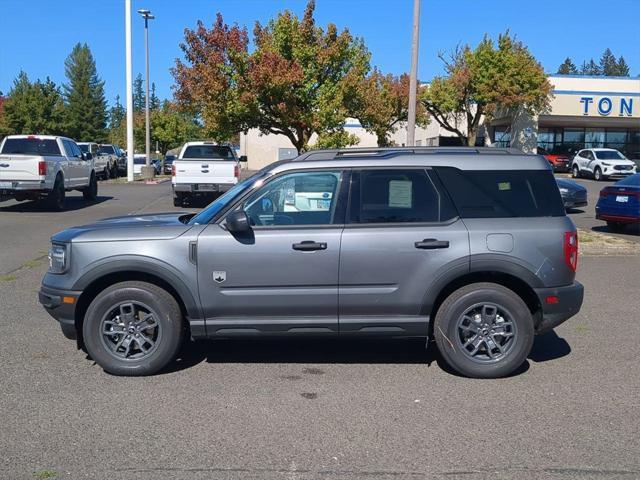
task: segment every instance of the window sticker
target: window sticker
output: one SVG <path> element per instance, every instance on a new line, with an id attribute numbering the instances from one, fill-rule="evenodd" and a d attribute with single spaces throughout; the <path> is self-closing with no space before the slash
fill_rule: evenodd
<path id="1" fill-rule="evenodd" d="M 389 183 L 389 207 L 396 208 L 412 208 L 412 181 L 400 180 L 391 180 Z"/>
<path id="2" fill-rule="evenodd" d="M 500 191 L 506 191 L 511 190 L 511 183 L 509 182 L 501 182 L 497 184 Z"/>

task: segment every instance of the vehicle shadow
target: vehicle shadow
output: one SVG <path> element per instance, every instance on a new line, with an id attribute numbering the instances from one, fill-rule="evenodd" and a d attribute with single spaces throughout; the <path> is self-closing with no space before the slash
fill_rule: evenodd
<path id="1" fill-rule="evenodd" d="M 601 233 L 610 234 L 615 234 L 640 235 L 640 224 L 630 224 L 624 226 L 618 231 L 612 232 L 607 225 L 601 225 L 595 226 L 591 228 L 592 231 Z"/>
<path id="2" fill-rule="evenodd" d="M 204 361 L 211 363 L 256 363 L 260 364 L 281 363 L 306 364 L 423 364 L 430 366 L 435 362 L 443 371 L 455 376 L 461 376 L 446 364 L 433 341 L 425 348 L 425 339 L 399 339 L 395 340 L 377 339 L 230 339 L 222 340 L 186 342 L 178 356 L 161 374 L 166 374 L 190 368 Z M 535 338 L 533 348 L 527 360 L 509 377 L 521 375 L 530 368 L 529 360 L 538 363 L 554 360 L 568 355 L 571 351 L 569 344 L 552 331 Z"/>
<path id="3" fill-rule="evenodd" d="M 569 208 L 565 211 L 569 214 L 578 214 L 585 213 L 585 210 L 578 208 Z"/>
<path id="4" fill-rule="evenodd" d="M 23 201 L 0 207 L 0 212 L 33 213 L 38 212 L 51 212 L 45 202 L 41 201 Z M 65 209 L 61 212 L 52 212 L 55 213 L 62 213 L 66 211 L 74 211 L 105 202 L 113 198 L 112 196 L 98 196 L 95 201 L 87 201 L 80 195 L 78 196 L 66 196 Z"/>

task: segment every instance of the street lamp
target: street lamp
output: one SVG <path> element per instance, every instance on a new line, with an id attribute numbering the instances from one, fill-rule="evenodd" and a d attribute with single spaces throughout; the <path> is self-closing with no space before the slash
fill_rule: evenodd
<path id="1" fill-rule="evenodd" d="M 149 102 L 150 100 L 149 96 L 150 92 L 149 71 L 149 53 L 148 30 L 148 21 L 155 18 L 151 11 L 146 9 L 139 9 L 138 12 L 144 20 L 145 24 L 145 47 L 146 69 L 146 86 L 145 109 L 146 133 L 146 164 L 143 173 L 143 177 L 147 179 L 153 179 L 156 170 L 151 167 L 150 148 L 150 112 L 149 108 L 150 106 Z"/>

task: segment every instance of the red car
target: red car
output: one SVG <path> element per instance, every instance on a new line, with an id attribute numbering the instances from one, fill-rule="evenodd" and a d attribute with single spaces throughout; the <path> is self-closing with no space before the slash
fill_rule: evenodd
<path id="1" fill-rule="evenodd" d="M 570 172 L 570 159 L 568 156 L 560 154 L 552 154 L 542 148 L 538 147 L 537 149 L 537 153 L 545 157 L 552 167 L 554 172 Z"/>

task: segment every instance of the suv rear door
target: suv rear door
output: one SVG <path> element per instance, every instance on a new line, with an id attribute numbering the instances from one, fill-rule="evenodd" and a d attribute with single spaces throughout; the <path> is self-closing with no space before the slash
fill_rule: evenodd
<path id="1" fill-rule="evenodd" d="M 359 333 L 423 336 L 427 334 L 430 288 L 448 275 L 461 275 L 469 271 L 469 239 L 466 227 L 459 218 L 435 176 L 427 168 L 369 168 L 353 172 L 347 222 L 342 236 L 340 262 L 339 311 L 340 334 Z"/>
<path id="2" fill-rule="evenodd" d="M 343 229 L 344 205 L 339 194 L 346 174 L 338 169 L 285 172 L 273 178 L 241 200 L 232 210 L 244 209 L 251 221 L 252 229 L 249 236 L 235 236 L 225 229 L 223 221 L 208 225 L 198 237 L 197 254 L 199 291 L 209 337 L 241 334 L 298 333 L 338 333 L 338 278 L 340 238 Z"/>

